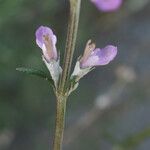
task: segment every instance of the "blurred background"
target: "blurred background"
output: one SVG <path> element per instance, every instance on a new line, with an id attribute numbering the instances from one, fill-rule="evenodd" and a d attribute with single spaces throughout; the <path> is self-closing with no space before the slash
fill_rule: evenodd
<path id="1" fill-rule="evenodd" d="M 118 11 L 111 13 L 104 13 L 100 11 L 88 0 L 82 0 L 81 15 L 77 43 L 74 58 L 74 63 L 78 56 L 82 54 L 86 43 L 88 39 L 92 39 L 97 43 L 97 47 L 103 47 L 108 44 L 112 44 L 118 46 L 118 54 L 115 60 L 111 64 L 97 68 L 81 80 L 79 88 L 69 97 L 67 108 L 66 125 L 64 140 L 64 150 L 105 150 L 148 150 L 150 147 L 150 61 L 150 0 L 125 0 Z M 41 58 L 41 50 L 35 45 L 35 30 L 41 25 L 51 26 L 58 38 L 57 47 L 63 57 L 64 52 L 68 13 L 68 0 L 0 0 L 0 92 L 0 150 L 45 150 L 52 149 L 55 119 L 55 98 L 52 90 L 49 84 L 45 81 L 36 77 L 26 75 L 15 70 L 18 67 L 30 67 L 42 70 L 48 72 Z"/>

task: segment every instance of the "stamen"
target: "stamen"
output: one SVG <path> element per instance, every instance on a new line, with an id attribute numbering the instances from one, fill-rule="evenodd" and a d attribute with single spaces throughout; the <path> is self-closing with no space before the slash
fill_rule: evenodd
<path id="1" fill-rule="evenodd" d="M 89 41 L 86 43 L 86 45 L 83 56 L 80 61 L 81 63 L 87 60 L 90 55 L 91 55 L 92 51 L 96 48 L 96 44 L 94 42 L 93 44 L 91 40 L 87 40 Z"/>
<path id="2" fill-rule="evenodd" d="M 50 40 L 48 33 L 47 35 L 43 35 L 43 39 L 47 52 L 48 56 L 51 58 L 55 57 L 53 55 L 53 50 L 52 52 L 53 48 L 53 44 L 51 38 Z"/>

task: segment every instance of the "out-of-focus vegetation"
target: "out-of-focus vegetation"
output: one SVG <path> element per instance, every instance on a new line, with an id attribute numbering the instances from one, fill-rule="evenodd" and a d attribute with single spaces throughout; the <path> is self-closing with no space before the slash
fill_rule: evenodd
<path id="1" fill-rule="evenodd" d="M 119 52 L 117 58 L 110 65 L 98 68 L 88 75 L 80 82 L 80 86 L 76 92 L 71 96 L 68 102 L 66 132 L 64 144 L 64 149 L 69 150 L 91 149 L 95 150 L 99 149 L 116 150 L 129 149 L 144 150 L 148 150 L 150 146 L 150 130 L 149 132 L 150 121 L 149 117 L 150 111 L 150 68 L 149 64 L 150 46 L 149 42 L 150 38 L 150 21 L 149 17 L 150 11 L 150 0 L 125 0 L 120 10 L 113 13 L 105 13 L 99 12 L 93 4 L 88 0 L 82 0 L 81 16 L 76 49 L 75 54 L 74 61 L 82 54 L 86 41 L 91 38 L 97 43 L 97 47 L 102 47 L 108 44 L 113 44 L 118 46 Z M 36 46 L 34 33 L 38 26 L 43 25 L 51 26 L 58 38 L 57 48 L 60 50 L 61 56 L 63 56 L 67 26 L 68 10 L 68 0 L 62 0 L 0 0 L 0 93 L 0 150 L 47 150 L 52 144 L 54 129 L 55 101 L 52 90 L 47 82 L 39 78 L 25 75 L 16 71 L 15 68 L 22 66 L 32 68 L 40 69 L 48 72 L 41 59 L 41 50 Z M 94 102 L 100 97 L 101 103 Z M 119 67 L 124 68 L 118 71 Z M 126 68 L 130 67 L 127 73 Z"/>

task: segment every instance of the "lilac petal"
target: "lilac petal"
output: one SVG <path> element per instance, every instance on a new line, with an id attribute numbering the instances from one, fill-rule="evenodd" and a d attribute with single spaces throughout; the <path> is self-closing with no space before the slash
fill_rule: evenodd
<path id="1" fill-rule="evenodd" d="M 52 41 L 52 45 L 53 59 L 57 59 L 57 54 L 56 45 L 57 39 L 55 35 L 54 35 L 52 30 L 48 27 L 44 26 L 40 26 L 36 31 L 36 42 L 38 46 L 42 49 L 44 57 L 45 57 L 49 62 L 51 58 L 52 59 L 48 54 L 44 41 L 43 37 L 48 35 L 49 39 Z"/>
<path id="2" fill-rule="evenodd" d="M 93 2 L 99 10 L 106 12 L 109 12 L 114 11 L 120 8 L 121 4 L 122 4 L 122 0 L 91 0 L 91 2 Z"/>
<path id="3" fill-rule="evenodd" d="M 106 47 L 102 49 L 98 48 L 94 50 L 86 61 L 81 64 L 81 68 L 91 67 L 96 66 L 102 65 L 106 65 L 111 61 L 114 59 L 117 54 L 117 47 L 110 45 L 106 46 Z"/>

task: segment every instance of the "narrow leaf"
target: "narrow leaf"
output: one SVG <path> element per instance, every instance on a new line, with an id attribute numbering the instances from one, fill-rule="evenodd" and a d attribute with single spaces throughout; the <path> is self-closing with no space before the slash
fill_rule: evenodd
<path id="1" fill-rule="evenodd" d="M 49 76 L 44 72 L 43 71 L 31 68 L 27 68 L 21 67 L 20 68 L 16 68 L 16 70 L 27 74 L 34 75 L 49 81 L 53 86 L 54 84 L 52 78 Z"/>

